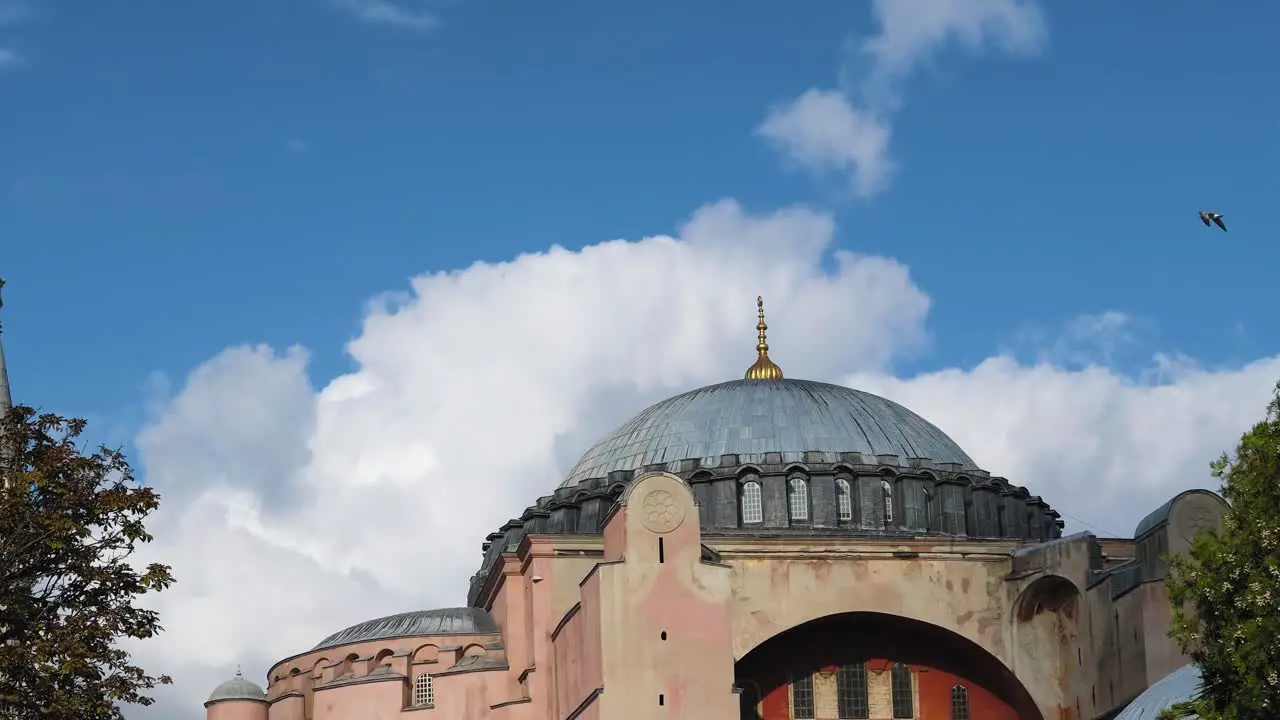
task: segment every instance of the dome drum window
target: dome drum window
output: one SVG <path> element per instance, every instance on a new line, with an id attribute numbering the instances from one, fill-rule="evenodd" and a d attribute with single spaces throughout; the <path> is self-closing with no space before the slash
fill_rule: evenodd
<path id="1" fill-rule="evenodd" d="M 787 505 L 788 509 L 788 517 L 791 522 L 809 523 L 811 517 L 810 506 L 809 483 L 804 477 L 792 476 L 788 481 Z"/>

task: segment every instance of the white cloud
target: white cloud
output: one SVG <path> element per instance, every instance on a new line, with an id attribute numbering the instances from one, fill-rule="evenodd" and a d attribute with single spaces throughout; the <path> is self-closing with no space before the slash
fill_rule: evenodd
<path id="1" fill-rule="evenodd" d="M 775 108 L 757 130 L 792 162 L 805 169 L 819 173 L 831 171 L 847 172 L 851 176 L 855 192 L 862 197 L 870 197 L 885 188 L 890 178 L 892 167 L 888 155 L 890 128 L 884 120 L 853 106 L 839 92 L 810 89 L 786 106 Z"/>
<path id="2" fill-rule="evenodd" d="M 331 0 L 334 7 L 347 12 L 366 23 L 394 26 L 417 31 L 426 31 L 436 29 L 439 20 L 434 14 L 405 2 L 393 2 L 389 0 Z"/>
<path id="3" fill-rule="evenodd" d="M 818 175 L 838 170 L 849 174 L 854 192 L 861 197 L 870 197 L 886 187 L 894 166 L 889 156 L 890 119 L 899 106 L 902 88 L 912 71 L 929 62 L 937 53 L 953 42 L 973 54 L 989 46 L 1014 56 L 1038 53 L 1048 38 L 1042 14 L 1035 0 L 876 0 L 873 11 L 879 30 L 856 47 L 841 73 L 842 90 L 810 89 L 791 102 L 774 107 L 757 130 L 790 161 Z"/>
<path id="4" fill-rule="evenodd" d="M 4 48 L 0 47 L 0 70 L 17 66 L 23 64 L 24 60 L 17 52 Z"/>
<path id="5" fill-rule="evenodd" d="M 305 649 L 328 633 L 362 619 L 411 608 L 461 604 L 484 535 L 552 489 L 585 446 L 646 404 L 686 388 L 739 376 L 754 357 L 754 295 L 765 295 L 775 357 L 790 376 L 841 381 L 900 400 L 951 433 L 986 468 L 1029 487 L 1069 514 L 1120 535 L 1175 491 L 1209 482 L 1206 464 L 1260 416 L 1280 359 L 1267 359 L 1242 369 L 1211 371 L 1165 362 L 1159 384 L 1132 382 L 1101 366 L 1074 371 L 994 357 L 978 366 L 901 379 L 888 372 L 894 359 L 921 347 L 929 302 L 902 265 L 888 259 L 839 253 L 825 270 L 834 226 L 828 216 L 797 208 L 754 217 L 727 200 L 701 209 L 676 236 L 606 242 L 575 252 L 559 249 L 412 279 L 411 292 L 379 298 L 370 308 L 361 332 L 347 347 L 357 369 L 315 391 L 307 377 L 305 351 L 247 347 L 229 349 L 194 371 L 138 440 L 144 476 L 165 494 L 149 552 L 174 564 L 180 583 L 154 600 L 168 632 L 136 650 L 146 666 L 176 675 L 156 708 L 131 710 L 130 717 L 199 718 L 204 695 L 240 663 L 257 679 L 272 661 Z"/>

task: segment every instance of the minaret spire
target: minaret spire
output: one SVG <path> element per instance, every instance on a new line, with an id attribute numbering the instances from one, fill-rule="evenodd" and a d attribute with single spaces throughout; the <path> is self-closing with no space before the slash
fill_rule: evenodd
<path id="1" fill-rule="evenodd" d="M 0 323 L 0 415 L 6 414 L 11 410 L 13 406 L 3 349 L 2 330 L 2 323 Z M 3 288 L 6 282 L 0 277 L 0 309 L 3 309 Z"/>
<path id="2" fill-rule="evenodd" d="M 758 322 L 757 326 L 758 336 L 757 352 L 758 356 L 754 364 L 746 371 L 744 379 L 751 380 L 768 380 L 783 379 L 782 369 L 772 361 L 768 355 L 769 348 L 766 338 L 767 325 L 765 319 L 762 296 L 757 296 Z"/>

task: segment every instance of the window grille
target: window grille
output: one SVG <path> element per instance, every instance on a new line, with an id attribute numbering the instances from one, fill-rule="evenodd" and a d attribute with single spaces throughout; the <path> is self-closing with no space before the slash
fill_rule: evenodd
<path id="1" fill-rule="evenodd" d="M 837 670 L 837 712 L 839 720 L 865 720 L 869 718 L 868 685 L 865 663 L 840 665 Z"/>
<path id="2" fill-rule="evenodd" d="M 815 718 L 814 694 L 812 674 L 806 674 L 793 677 L 791 685 L 792 717 L 798 720 L 810 720 Z"/>
<path id="3" fill-rule="evenodd" d="M 894 515 L 892 487 L 887 480 L 882 480 L 882 492 L 884 500 L 884 521 L 886 525 L 892 524 Z"/>
<path id="4" fill-rule="evenodd" d="M 741 501 L 743 524 L 761 523 L 763 519 L 761 486 L 758 482 L 750 481 L 743 484 Z"/>
<path id="5" fill-rule="evenodd" d="M 808 490 L 806 481 L 800 478 L 794 478 L 790 480 L 789 502 L 790 520 L 805 521 L 809 519 L 809 503 Z"/>
<path id="6" fill-rule="evenodd" d="M 892 707 L 894 719 L 909 719 L 914 717 L 914 711 L 912 673 L 910 667 L 902 663 L 898 663 L 893 666 L 891 674 Z"/>
<path id="7" fill-rule="evenodd" d="M 413 690 L 413 705 L 416 707 L 429 707 L 434 705 L 434 697 L 433 678 L 428 674 L 421 674 L 415 678 Z"/>
<path id="8" fill-rule="evenodd" d="M 850 485 L 844 478 L 836 478 L 836 490 L 838 509 L 838 518 L 840 522 L 848 522 L 852 520 L 853 516 L 853 506 Z"/>
<path id="9" fill-rule="evenodd" d="M 966 687 L 958 684 L 951 688 L 951 720 L 970 720 L 970 712 L 969 695 Z"/>

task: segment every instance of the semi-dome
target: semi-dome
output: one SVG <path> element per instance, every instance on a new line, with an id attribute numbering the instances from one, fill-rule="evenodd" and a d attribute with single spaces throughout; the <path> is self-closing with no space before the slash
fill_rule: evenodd
<path id="1" fill-rule="evenodd" d="M 224 682 L 216 687 L 207 700 L 206 704 L 215 702 L 237 700 L 246 700 L 261 701 L 265 699 L 265 693 L 262 688 L 243 677 L 238 669 L 236 675 L 231 679 Z"/>
<path id="2" fill-rule="evenodd" d="M 958 444 L 936 426 L 901 405 L 871 393 L 822 382 L 788 379 L 753 380 L 745 379 L 700 388 L 663 401 L 644 410 L 592 446 L 571 471 L 561 487 L 570 487 L 587 478 L 607 476 L 610 471 L 631 470 L 693 458 L 711 458 L 726 455 L 752 456 L 767 453 L 860 453 L 868 457 L 891 455 L 903 460 L 910 458 L 926 459 L 935 464 L 953 463 L 966 472 L 980 469 Z"/>
<path id="3" fill-rule="evenodd" d="M 365 621 L 331 634 L 315 646 L 314 650 L 373 640 L 411 636 L 424 636 L 458 634 L 484 634 L 498 632 L 497 625 L 489 613 L 482 609 L 473 607 L 413 611 Z"/>

